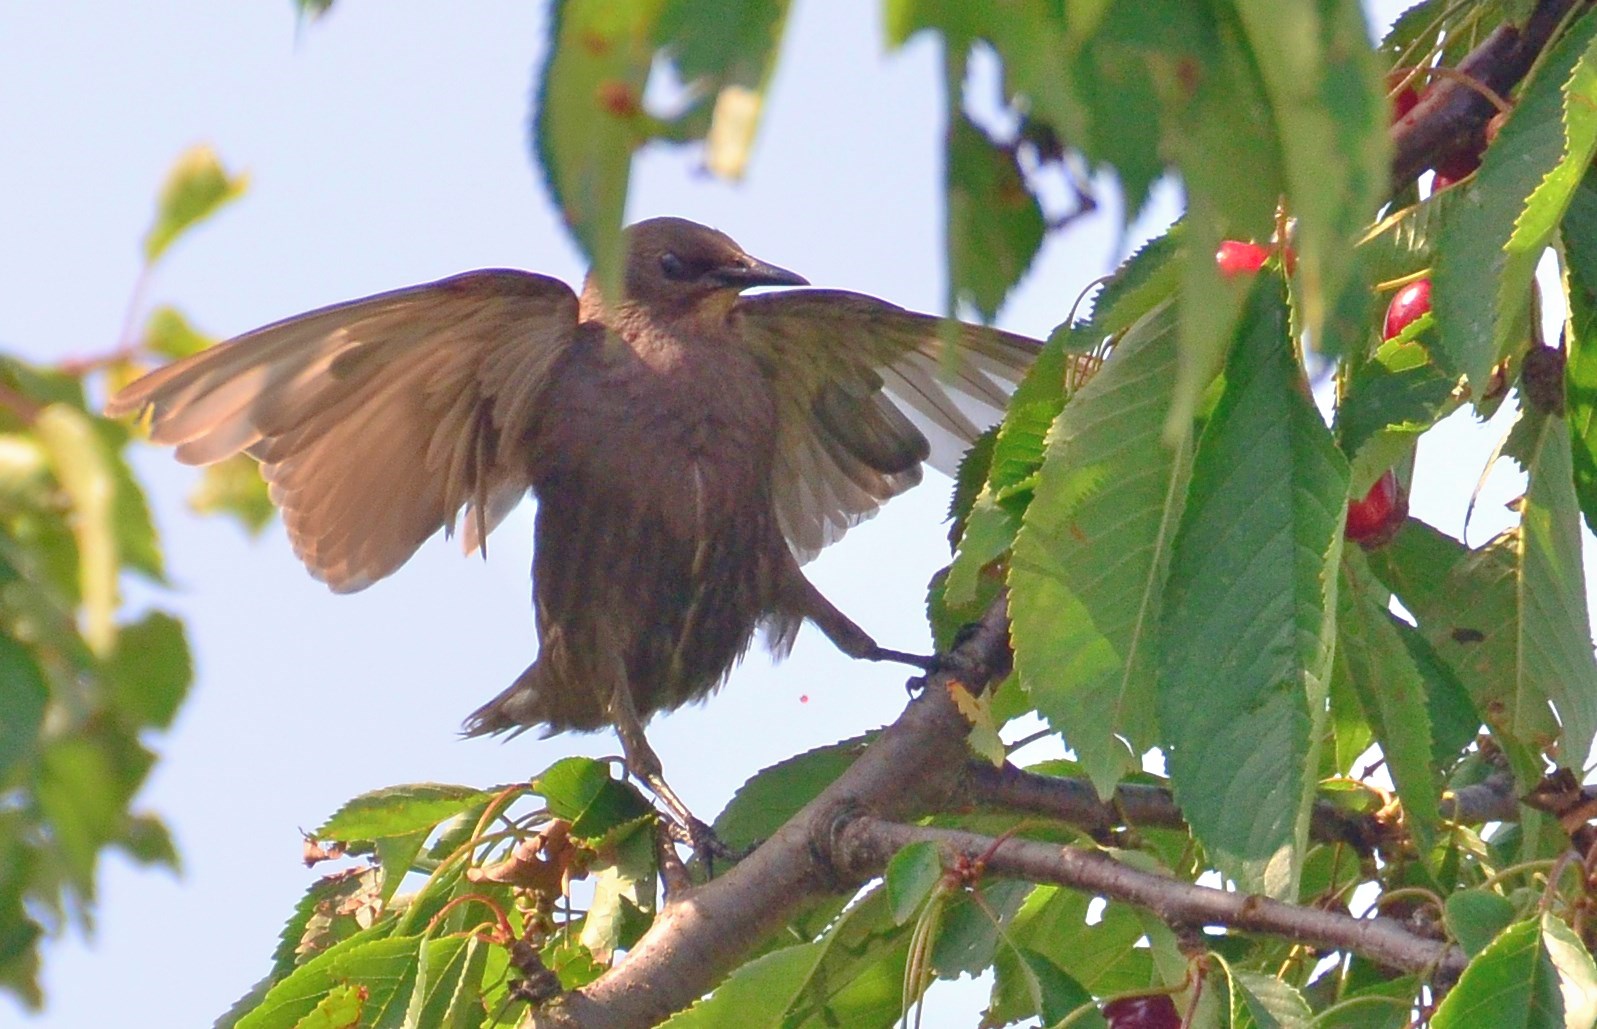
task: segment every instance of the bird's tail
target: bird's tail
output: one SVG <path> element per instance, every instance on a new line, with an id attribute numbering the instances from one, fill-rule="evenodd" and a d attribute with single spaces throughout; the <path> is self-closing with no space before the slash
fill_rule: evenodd
<path id="1" fill-rule="evenodd" d="M 465 719 L 462 729 L 464 735 L 470 737 L 508 733 L 510 738 L 545 722 L 537 713 L 539 697 L 543 691 L 539 689 L 539 681 L 542 677 L 539 663 L 535 662 L 518 676 L 514 682 L 489 702 L 481 706 Z"/>
<path id="2" fill-rule="evenodd" d="M 509 687 L 468 716 L 462 727 L 463 734 L 468 737 L 505 734 L 513 737 L 531 728 L 543 727 L 545 736 L 564 731 L 595 731 L 609 724 L 595 692 L 584 685 L 558 680 L 545 661 L 539 660 L 525 669 Z"/>

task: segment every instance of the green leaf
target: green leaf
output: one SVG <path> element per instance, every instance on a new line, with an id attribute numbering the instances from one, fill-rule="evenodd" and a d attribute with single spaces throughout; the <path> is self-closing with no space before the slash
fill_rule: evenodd
<path id="1" fill-rule="evenodd" d="M 783 1017 L 800 995 L 826 950 L 824 943 L 815 942 L 776 950 L 741 966 L 708 997 L 663 1022 L 664 1029 L 721 1029 L 726 1026 L 775 1026 L 783 1024 Z"/>
<path id="2" fill-rule="evenodd" d="M 969 302 L 988 321 L 995 317 L 1009 291 L 1020 281 L 1040 248 L 1045 231 L 1042 209 L 1023 179 L 1014 148 L 999 146 L 962 113 L 953 113 L 948 131 L 946 160 L 948 216 L 949 290 L 953 303 Z"/>
<path id="3" fill-rule="evenodd" d="M 1575 489 L 1586 525 L 1597 530 L 1597 180 L 1588 179 L 1576 190 L 1564 222 L 1563 241 L 1567 272 L 1569 315 L 1565 345 L 1566 358 L 1565 381 L 1566 408 L 1573 449 L 1572 457 Z"/>
<path id="4" fill-rule="evenodd" d="M 1146 243 L 1122 263 L 1094 300 L 1091 317 L 1083 331 L 1094 342 L 1106 336 L 1118 335 L 1175 295 L 1179 285 L 1184 230 L 1184 222 L 1176 222 L 1169 230 Z M 1070 326 L 1061 326 L 1054 334 L 1072 331 Z"/>
<path id="5" fill-rule="evenodd" d="M 1537 921 L 1524 921 L 1504 930 L 1491 944 L 1472 959 L 1455 987 L 1446 995 L 1431 1021 L 1435 1029 L 1522 1029 L 1565 1029 L 1565 1022 L 1557 969 L 1547 957 L 1541 944 L 1542 934 Z"/>
<path id="6" fill-rule="evenodd" d="M 1526 255 L 1535 261 L 1556 232 L 1572 197 L 1597 154 L 1597 25 L 1589 24 L 1575 26 L 1549 58 L 1547 78 L 1539 74 L 1521 104 L 1529 100 L 1529 93 L 1556 89 L 1562 105 L 1562 155 L 1526 200 L 1506 247 L 1511 256 Z M 1566 78 L 1557 78 L 1553 68 L 1569 68 Z"/>
<path id="7" fill-rule="evenodd" d="M 901 925 L 912 919 L 942 879 L 943 869 L 938 846 L 930 841 L 921 841 L 908 845 L 893 855 L 885 868 L 885 884 L 894 922 Z"/>
<path id="8" fill-rule="evenodd" d="M 1168 444 L 1163 436 L 1179 363 L 1175 342 L 1175 309 L 1164 305 L 1128 330 L 1104 366 L 1064 407 L 1049 434 L 1046 457 L 1016 542 L 1009 579 L 1013 643 L 1022 684 L 1050 725 L 1066 736 L 1101 795 L 1106 795 L 1156 740 L 1152 719 L 1161 592 L 1189 475 L 1191 446 L 1185 438 Z"/>
<path id="9" fill-rule="evenodd" d="M 1504 744 L 1543 747 L 1555 740 L 1558 726 L 1545 702 L 1547 686 L 1528 674 L 1521 606 L 1520 530 L 1511 530 L 1474 551 L 1448 536 L 1411 518 L 1390 544 L 1370 556 L 1370 565 L 1413 615 L 1432 650 L 1463 683 L 1478 710 Z M 1540 769 L 1520 768 L 1516 774 L 1540 778 Z"/>
<path id="10" fill-rule="evenodd" d="M 608 965 L 598 962 L 587 948 L 567 934 L 559 934 L 550 940 L 542 952 L 542 959 L 547 967 L 557 975 L 564 990 L 578 989 L 596 980 L 608 969 Z"/>
<path id="11" fill-rule="evenodd" d="M 621 228 L 633 152 L 651 135 L 651 123 L 643 108 L 644 90 L 654 56 L 654 40 L 664 0 L 638 0 L 620 5 L 609 0 L 559 0 L 550 7 L 548 54 L 538 88 L 533 129 L 536 160 L 562 216 L 610 294 L 618 294 L 622 243 Z"/>
<path id="12" fill-rule="evenodd" d="M 169 728 L 193 680 L 193 666 L 182 622 L 164 612 L 150 612 L 137 622 L 121 627 L 113 650 L 107 658 L 103 669 L 112 705 L 138 727 Z"/>
<path id="13" fill-rule="evenodd" d="M 1558 972 L 1567 1026 L 1591 1026 L 1597 1023 L 1597 965 L 1581 940 L 1560 918 L 1545 912 L 1541 917 L 1542 943 L 1546 955 Z"/>
<path id="14" fill-rule="evenodd" d="M 994 431 L 983 482 L 968 503 L 957 539 L 957 552 L 945 579 L 943 598 L 947 605 L 964 611 L 986 594 L 985 567 L 1011 548 L 1045 453 L 1047 434 L 1065 403 L 1075 377 L 1071 371 L 1082 358 L 1072 350 L 1077 338 L 1068 332 L 1056 331 L 1044 346 L 1012 397 L 1003 421 Z"/>
<path id="15" fill-rule="evenodd" d="M 137 741 L 111 725 L 102 723 L 53 740 L 41 751 L 34 789 L 39 811 L 49 830 L 54 853 L 71 882 L 85 899 L 92 898 L 96 863 L 102 847 L 119 840 L 127 824 L 126 807 L 144 779 L 154 758 Z"/>
<path id="16" fill-rule="evenodd" d="M 1462 750 L 1476 739 L 1485 721 L 1471 699 L 1469 693 L 1452 668 L 1437 655 L 1434 649 L 1419 631 L 1410 625 L 1394 620 L 1394 624 L 1417 669 L 1425 680 L 1429 720 L 1432 728 L 1433 761 L 1438 769 L 1447 769 L 1456 763 Z"/>
<path id="17" fill-rule="evenodd" d="M 1597 79 L 1590 66 L 1592 48 L 1597 37 L 1597 19 L 1583 18 L 1552 48 L 1485 155 L 1474 179 L 1450 188 L 1468 191 L 1443 230 L 1435 268 L 1433 303 L 1441 333 L 1435 357 L 1444 368 L 1466 376 L 1478 395 L 1483 393 L 1493 364 L 1528 336 L 1532 279 L 1542 250 L 1565 209 L 1596 145 Z M 1565 85 L 1575 85 L 1565 111 Z"/>
<path id="18" fill-rule="evenodd" d="M 171 169 L 161 190 L 155 219 L 144 239 L 145 262 L 152 264 L 159 259 L 175 240 L 189 228 L 214 214 L 220 207 L 242 195 L 247 185 L 247 176 L 230 176 L 211 147 L 200 145 L 185 151 Z"/>
<path id="19" fill-rule="evenodd" d="M 775 66 L 789 6 L 788 0 L 673 0 L 662 9 L 656 41 L 671 54 L 679 76 L 697 96 L 715 97 L 706 138 L 705 166 L 714 173 L 727 178 L 740 178 L 747 163 L 762 112 L 765 91 Z"/>
<path id="20" fill-rule="evenodd" d="M 1493 939 L 1513 922 L 1516 912 L 1513 904 L 1506 898 L 1488 890 L 1469 889 L 1456 892 L 1446 898 L 1444 910 L 1444 919 L 1448 930 L 1467 954 L 1473 957 L 1487 947 Z"/>
<path id="21" fill-rule="evenodd" d="M 843 773 L 865 749 L 874 735 L 865 735 L 808 751 L 761 770 L 743 784 L 714 822 L 713 829 L 717 836 L 733 850 L 747 849 L 767 838 Z"/>
<path id="22" fill-rule="evenodd" d="M 49 690 L 40 667 L 29 650 L 8 635 L 0 635 L 0 781 L 9 782 L 11 768 L 32 753 L 38 744 L 38 735 L 49 698 Z"/>
<path id="23" fill-rule="evenodd" d="M 951 980 L 964 976 L 977 977 L 992 965 L 1002 934 L 1033 887 L 1031 883 L 1014 879 L 983 881 L 975 890 L 952 893 L 938 923 L 931 959 L 932 968 L 941 979 Z"/>
<path id="24" fill-rule="evenodd" d="M 561 760 L 533 779 L 533 790 L 545 799 L 550 810 L 555 816 L 572 822 L 572 835 L 580 839 L 598 839 L 613 830 L 652 813 L 652 809 L 635 788 L 612 777 L 609 763 L 574 757 Z"/>
<path id="25" fill-rule="evenodd" d="M 1345 676 L 1357 694 L 1396 785 L 1410 829 L 1422 853 L 1431 849 L 1439 819 L 1439 786 L 1432 766 L 1432 739 L 1425 684 L 1388 611 L 1389 594 L 1373 578 L 1359 548 L 1345 548 L 1338 605 L 1338 635 L 1335 661 L 1338 673 Z"/>
<path id="26" fill-rule="evenodd" d="M 653 833 L 634 832 L 627 835 L 609 850 L 614 858 L 607 864 L 595 869 L 593 897 L 582 925 L 579 941 L 599 963 L 608 964 L 614 951 L 631 947 L 651 923 L 654 911 L 657 882 Z"/>
<path id="27" fill-rule="evenodd" d="M 363 931 L 354 918 L 336 914 L 339 910 L 358 904 L 358 896 L 369 888 L 370 880 L 363 874 L 336 873 L 318 879 L 307 888 L 280 932 L 272 954 L 272 969 L 258 990 L 263 996 L 266 988 L 290 974 L 298 965 Z"/>
<path id="28" fill-rule="evenodd" d="M 1019 948 L 1017 961 L 999 963 L 993 996 L 984 1025 L 1007 1024 L 1031 1014 L 1040 1016 L 1042 1025 L 1055 1025 L 1076 1011 L 1090 1005 L 1072 1024 L 1081 1029 L 1107 1029 L 1108 1024 L 1097 1008 L 1090 993 L 1046 955 L 1028 948 Z M 1023 1011 L 1010 1013 L 1000 993 L 1010 989 L 1003 980 L 1004 969 L 1013 969 L 1011 975 L 1018 979 L 1018 991 L 1025 994 L 1026 1005 Z"/>
<path id="29" fill-rule="evenodd" d="M 181 864 L 174 841 L 164 823 L 152 815 L 132 815 L 126 819 L 121 836 L 115 841 L 116 845 L 135 861 L 144 865 L 160 865 L 176 871 L 180 870 Z"/>
<path id="30" fill-rule="evenodd" d="M 434 828 L 439 823 L 491 798 L 497 792 L 450 784 L 421 783 L 382 788 L 365 793 L 347 802 L 316 831 L 316 838 L 331 840 L 373 840 L 386 837 L 396 837 Z"/>
<path id="31" fill-rule="evenodd" d="M 118 602 L 117 580 L 120 565 L 114 511 L 116 458 L 95 430 L 89 416 L 67 404 L 56 403 L 43 408 L 33 425 L 49 456 L 55 476 L 72 504 L 71 526 L 78 546 L 78 582 L 83 612 L 83 638 L 93 652 L 102 657 L 109 653 L 116 640 L 115 612 Z"/>
<path id="32" fill-rule="evenodd" d="M 343 985 L 331 988 L 312 1011 L 294 1023 L 295 1029 L 353 1029 L 364 1024 L 365 997 L 361 988 L 355 985 Z"/>
<path id="33" fill-rule="evenodd" d="M 107 454 L 113 493 L 111 504 L 112 529 L 119 559 L 125 568 L 133 570 L 158 583 L 165 583 L 158 538 L 142 488 L 125 459 L 124 449 L 130 437 L 128 429 L 121 424 L 102 418 L 94 418 L 90 423 L 98 435 Z"/>
<path id="34" fill-rule="evenodd" d="M 143 347 L 149 352 L 175 361 L 191 356 L 213 345 L 216 340 L 197 331 L 180 310 L 168 305 L 161 305 L 153 309 L 146 320 L 143 337 Z"/>
<path id="35" fill-rule="evenodd" d="M 1187 505 L 1174 548 L 1165 593 L 1158 717 L 1168 747 L 1171 784 L 1187 821 L 1213 861 L 1244 890 L 1293 898 L 1307 833 L 1331 663 L 1336 589 L 1347 489 L 1347 467 L 1313 403 L 1292 350 L 1285 307 L 1278 284 L 1260 281 L 1226 370 L 1226 387 L 1197 447 Z"/>
<path id="36" fill-rule="evenodd" d="M 1355 1003 L 1339 1005 L 1336 1009 L 1323 1011 L 1314 1025 L 1319 1029 L 1407 1029 L 1411 1025 L 1410 1014 L 1418 1001 L 1419 985 L 1412 975 L 1392 979 L 1381 979 L 1367 985 L 1351 983 L 1352 987 L 1342 994 L 1338 1001 L 1356 1001 Z"/>
<path id="37" fill-rule="evenodd" d="M 1337 410 L 1336 431 L 1343 451 L 1368 468 L 1365 478 L 1355 475 L 1351 487 L 1358 496 L 1405 453 L 1419 436 L 1453 408 L 1454 379 L 1441 372 L 1430 360 L 1426 347 L 1417 342 L 1394 340 L 1383 344 L 1367 362 L 1362 363 L 1352 375 Z M 1365 450 L 1379 450 L 1378 459 L 1368 462 L 1361 460 Z"/>
<path id="38" fill-rule="evenodd" d="M 363 992 L 359 1026 L 385 1025 L 385 1015 L 396 1011 L 401 1017 L 415 980 L 421 942 L 416 936 L 378 937 L 363 935 L 349 939 L 311 959 L 268 989 L 253 1009 L 235 1022 L 235 1029 L 292 1029 L 331 997 L 336 997 L 352 986 Z"/>
<path id="39" fill-rule="evenodd" d="M 381 901 L 385 907 L 390 902 L 405 878 L 409 874 L 431 831 L 427 829 L 421 829 L 406 835 L 379 838 L 372 842 L 382 875 Z"/>
<path id="40" fill-rule="evenodd" d="M 200 515 L 230 515 L 251 535 L 258 534 L 275 516 L 276 508 L 270 498 L 267 485 L 261 476 L 258 463 L 246 454 L 236 454 L 204 468 L 189 498 L 190 507 Z"/>
<path id="41" fill-rule="evenodd" d="M 486 942 L 475 937 L 452 936 L 426 941 L 421 948 L 417 975 L 405 1014 L 404 1026 L 409 1029 L 473 1029 L 481 1025 L 485 1013 L 481 1001 L 483 972 L 490 947 Z"/>
<path id="42" fill-rule="evenodd" d="M 1365 287 L 1348 279 L 1353 266 L 1351 246 L 1387 193 L 1390 171 L 1389 116 L 1379 64 L 1369 46 L 1363 6 L 1355 0 L 1232 0 L 1248 44 L 1248 56 L 1256 61 L 1280 150 L 1286 209 L 1298 220 L 1293 245 L 1297 254 L 1296 291 L 1309 337 L 1318 341 L 1328 310 L 1335 307 L 1342 289 Z M 1231 156 L 1221 151 L 1205 155 L 1206 160 L 1222 160 Z"/>
<path id="43" fill-rule="evenodd" d="M 1112 902 L 1100 910 L 1092 897 L 1059 887 L 1041 885 L 1031 891 L 1010 925 L 1009 938 L 1017 945 L 1041 953 L 1096 996 L 1143 990 L 1156 983 L 1152 954 L 1143 942 L 1149 931 L 1133 908 Z M 999 976 L 1004 974 L 1005 951 L 998 955 Z"/>
<path id="44" fill-rule="evenodd" d="M 1311 1008 L 1301 994 L 1289 983 L 1277 978 L 1246 970 L 1231 970 L 1231 982 L 1235 996 L 1239 996 L 1257 1029 L 1308 1029 L 1313 1024 Z"/>
<path id="45" fill-rule="evenodd" d="M 1519 650 L 1522 657 L 1515 692 L 1515 721 L 1535 720 L 1551 700 L 1562 723 L 1564 746 L 1560 762 L 1578 769 L 1584 767 L 1597 730 L 1597 658 L 1594 654 L 1582 567 L 1581 525 L 1573 485 L 1570 435 L 1561 418 L 1527 412 L 1514 441 L 1527 443 L 1527 451 L 1516 451 L 1530 477 L 1519 534 L 1522 573 L 1519 584 Z"/>

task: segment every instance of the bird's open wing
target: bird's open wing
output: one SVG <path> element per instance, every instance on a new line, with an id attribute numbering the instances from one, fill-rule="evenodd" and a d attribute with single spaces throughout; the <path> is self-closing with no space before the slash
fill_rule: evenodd
<path id="1" fill-rule="evenodd" d="M 440 526 L 451 527 L 465 507 L 467 549 L 476 546 L 527 490 L 526 465 L 514 455 L 556 359 L 575 337 L 579 305 L 573 292 L 559 280 L 517 271 L 483 270 L 321 309 L 261 328 L 158 370 L 120 390 L 106 408 L 112 416 L 150 410 L 152 440 L 177 446 L 176 456 L 191 465 L 213 462 L 244 450 L 259 460 L 296 552 L 313 574 L 341 593 L 360 589 L 398 569 Z"/>
<path id="2" fill-rule="evenodd" d="M 922 461 L 950 474 L 978 434 L 1001 419 L 1009 396 L 1042 345 L 1023 336 L 912 312 L 863 294 L 825 290 L 800 290 L 741 298 L 734 309 L 736 328 L 781 384 L 777 459 L 773 487 L 783 531 L 799 558 L 805 561 L 891 498 L 919 481 Z M 945 361 L 944 348 L 952 342 L 959 352 Z"/>

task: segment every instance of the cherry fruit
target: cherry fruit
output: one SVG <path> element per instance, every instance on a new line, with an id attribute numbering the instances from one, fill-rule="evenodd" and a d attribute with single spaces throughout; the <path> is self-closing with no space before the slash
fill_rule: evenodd
<path id="1" fill-rule="evenodd" d="M 1370 550 L 1389 541 L 1396 533 L 1407 515 L 1407 498 L 1397 481 L 1394 473 L 1389 469 L 1372 486 L 1363 499 L 1352 501 L 1349 505 L 1345 525 L 1345 537 Z"/>
<path id="2" fill-rule="evenodd" d="M 1399 289 L 1390 302 L 1384 318 L 1382 339 L 1387 340 L 1395 338 L 1412 322 L 1431 310 L 1430 296 L 1431 284 L 1427 277 L 1410 283 Z"/>
<path id="3" fill-rule="evenodd" d="M 1232 278 L 1258 272 L 1271 254 L 1268 248 L 1255 243 L 1230 240 L 1222 241 L 1216 252 L 1216 260 L 1223 277 Z"/>
<path id="4" fill-rule="evenodd" d="M 1412 83 L 1399 89 L 1399 84 L 1407 77 L 1405 72 L 1391 72 L 1387 77 L 1387 85 L 1391 107 L 1391 122 L 1394 124 L 1406 116 L 1419 102 L 1419 93 Z"/>
<path id="5" fill-rule="evenodd" d="M 1104 1005 L 1102 1012 L 1111 1029 L 1180 1029 L 1182 1019 L 1170 995 L 1154 994 L 1119 998 Z"/>

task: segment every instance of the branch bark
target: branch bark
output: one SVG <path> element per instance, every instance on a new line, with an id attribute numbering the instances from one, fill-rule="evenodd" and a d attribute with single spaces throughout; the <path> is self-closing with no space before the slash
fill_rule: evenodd
<path id="1" fill-rule="evenodd" d="M 1463 969 L 1468 957 L 1457 947 L 1414 934 L 1390 918 L 1358 919 L 1344 913 L 1308 907 L 1196 885 L 1129 867 L 1100 851 L 1079 847 L 1063 847 L 1013 837 L 1000 840 L 967 832 L 899 824 L 860 814 L 837 826 L 833 856 L 858 876 L 880 870 L 891 856 L 912 842 L 933 841 L 949 859 L 984 860 L 988 874 L 1056 884 L 1145 907 L 1174 928 L 1193 928 L 1214 924 L 1247 932 L 1281 937 L 1318 948 L 1356 952 L 1387 966 L 1409 972 L 1429 972 L 1440 981 L 1451 982 Z"/>
<path id="2" fill-rule="evenodd" d="M 1392 190 L 1399 191 L 1426 169 L 1482 141 L 1486 124 L 1496 110 L 1489 100 L 1465 83 L 1449 77 L 1431 84 L 1416 106 L 1390 128 L 1393 145 Z M 1504 97 L 1523 79 L 1560 24 L 1580 0 L 1539 0 L 1522 30 L 1506 25 L 1495 30 L 1457 65 L 1456 71 Z"/>
<path id="3" fill-rule="evenodd" d="M 971 805 L 1034 813 L 1062 821 L 1100 839 L 1124 826 L 1186 830 L 1185 821 L 1168 788 L 1142 784 L 1122 784 L 1109 802 L 1100 801 L 1091 783 L 1084 779 L 1042 775 L 1007 765 L 1000 767 L 974 761 L 966 768 L 961 799 Z M 1519 805 L 1510 776 L 1496 774 L 1481 783 L 1457 790 L 1442 799 L 1442 813 L 1445 818 L 1468 824 L 1519 820 Z M 1311 823 L 1311 837 L 1321 842 L 1342 842 L 1366 853 L 1400 837 L 1398 828 L 1374 814 L 1355 814 L 1323 801 L 1315 805 Z"/>

